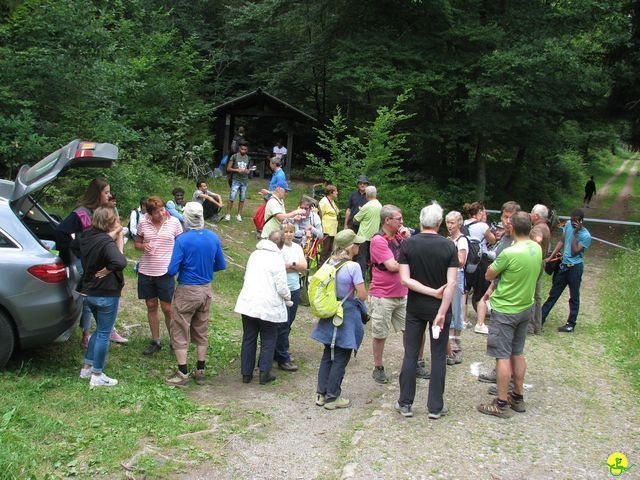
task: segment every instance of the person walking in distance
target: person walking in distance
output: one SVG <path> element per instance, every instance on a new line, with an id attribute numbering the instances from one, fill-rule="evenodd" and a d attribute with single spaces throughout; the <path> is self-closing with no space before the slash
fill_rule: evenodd
<path id="1" fill-rule="evenodd" d="M 166 380 L 167 384 L 180 387 L 186 386 L 189 380 L 187 361 L 188 346 L 190 341 L 196 345 L 197 364 L 193 374 L 194 381 L 199 385 L 203 385 L 205 381 L 205 363 L 208 344 L 208 332 L 210 308 L 212 298 L 211 283 L 215 272 L 226 269 L 226 264 L 220 240 L 214 232 L 204 228 L 203 206 L 197 202 L 189 202 L 184 206 L 183 215 L 186 232 L 176 238 L 170 262 L 167 271 L 170 276 L 178 275 L 178 283 L 171 304 L 171 341 L 177 361 L 177 371 L 172 377 Z"/>
<path id="2" fill-rule="evenodd" d="M 487 271 L 486 277 L 489 281 L 500 280 L 491 296 L 492 318 L 487 341 L 487 354 L 496 359 L 496 372 L 497 394 L 492 404 L 479 404 L 478 411 L 484 414 L 507 418 L 511 415 L 510 409 L 523 413 L 526 409 L 523 397 L 523 385 L 526 368 L 524 351 L 527 329 L 533 310 L 535 287 L 542 259 L 542 252 L 540 246 L 529 238 L 531 223 L 529 214 L 525 212 L 517 212 L 510 219 L 511 233 L 516 243 L 501 252 Z M 512 374 L 514 379 L 513 391 L 509 394 L 508 389 Z"/>
<path id="3" fill-rule="evenodd" d="M 550 261 L 559 251 L 563 252 L 559 270 L 553 279 L 553 283 L 547 299 L 542 308 L 542 324 L 544 324 L 548 315 L 564 290 L 568 286 L 570 291 L 569 306 L 569 314 L 566 324 L 558 328 L 558 332 L 573 332 L 576 326 L 580 303 L 580 288 L 584 265 L 584 253 L 591 245 L 591 233 L 583 226 L 584 214 L 581 209 L 576 209 L 571 212 L 570 221 L 566 222 L 561 238 L 551 254 L 545 261 Z"/>
<path id="4" fill-rule="evenodd" d="M 590 203 L 593 197 L 596 193 L 596 187 L 594 177 L 590 175 L 590 179 L 586 183 L 584 189 L 585 193 L 583 206 L 586 208 L 590 208 Z"/>
<path id="5" fill-rule="evenodd" d="M 448 413 L 448 409 L 444 404 L 443 396 L 445 387 L 446 367 L 446 356 L 451 318 L 450 307 L 457 281 L 457 273 L 459 261 L 454 243 L 438 234 L 443 218 L 443 210 L 436 202 L 423 208 L 420 214 L 421 232 L 409 238 L 402 243 L 399 259 L 401 283 L 408 288 L 408 294 L 404 340 L 404 355 L 400 377 L 400 394 L 395 408 L 402 416 L 409 417 L 413 416 L 412 406 L 415 399 L 417 359 L 425 331 L 429 329 L 431 353 L 431 372 L 427 406 L 429 419 L 437 419 Z"/>

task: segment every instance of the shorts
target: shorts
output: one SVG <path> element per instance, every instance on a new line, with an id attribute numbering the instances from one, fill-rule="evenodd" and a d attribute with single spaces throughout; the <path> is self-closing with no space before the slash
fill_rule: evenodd
<path id="1" fill-rule="evenodd" d="M 390 332 L 391 327 L 393 327 L 394 332 L 405 331 L 405 324 L 407 297 L 396 297 L 392 298 L 378 297 L 370 295 L 368 298 L 368 305 L 371 321 L 373 337 L 377 339 L 386 339 Z"/>
<path id="2" fill-rule="evenodd" d="M 240 194 L 240 201 L 245 201 L 248 184 L 244 182 L 238 181 L 232 181 L 229 199 L 231 202 L 235 201 L 236 196 L 239 190 Z"/>
<path id="3" fill-rule="evenodd" d="M 188 350 L 189 341 L 198 346 L 208 346 L 208 331 L 209 317 L 212 295 L 210 283 L 203 285 L 177 285 L 171 308 L 171 339 L 174 350 Z"/>
<path id="4" fill-rule="evenodd" d="M 161 301 L 169 303 L 172 301 L 175 285 L 174 277 L 167 274 L 160 276 L 149 276 L 138 272 L 138 299 L 153 299 L 157 298 Z"/>
<path id="5" fill-rule="evenodd" d="M 508 359 L 513 355 L 523 355 L 528 324 L 533 314 L 534 305 L 521 312 L 513 314 L 502 313 L 495 310 L 491 311 L 491 321 L 487 341 L 487 355 L 499 359 Z"/>

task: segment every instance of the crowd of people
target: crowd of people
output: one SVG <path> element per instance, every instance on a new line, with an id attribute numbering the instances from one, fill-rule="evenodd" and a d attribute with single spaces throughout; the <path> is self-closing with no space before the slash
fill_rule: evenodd
<path id="1" fill-rule="evenodd" d="M 402 333 L 404 352 L 399 380 L 400 392 L 395 408 L 403 417 L 412 417 L 417 378 L 429 379 L 427 417 L 437 419 L 449 412 L 444 400 L 447 366 L 463 362 L 461 335 L 467 325 L 466 306 L 469 301 L 477 311 L 476 333 L 487 335 L 487 354 L 496 360 L 494 372 L 481 374 L 480 381 L 493 382 L 494 402 L 477 406 L 479 412 L 504 418 L 526 410 L 522 389 L 526 368 L 524 349 L 527 334 L 540 334 L 547 317 L 567 285 L 570 291 L 568 320 L 558 331 L 569 333 L 576 329 L 584 254 L 591 241 L 582 210 L 575 209 L 552 250 L 548 208 L 536 204 L 528 214 L 513 200 L 503 204 L 499 224 L 489 224 L 483 203 L 464 204 L 465 220 L 458 210 L 446 213 L 435 201 L 421 210 L 418 229 L 407 228 L 400 207 L 379 202 L 377 188 L 362 174 L 356 180 L 357 189 L 350 195 L 341 230 L 337 187 L 327 183 L 321 201 L 303 195 L 295 209 L 287 213 L 284 201 L 290 189 L 276 155 L 269 162 L 274 173 L 269 187 L 260 191 L 266 203 L 260 239 L 247 264 L 243 285 L 233 309 L 242 317 L 241 377 L 244 384 L 253 381 L 259 339 L 258 373 L 260 385 L 274 381 L 273 362 L 286 373 L 299 370 L 291 355 L 289 336 L 307 283 L 301 283 L 313 261 L 335 284 L 334 300 L 340 303 L 336 314 L 318 319 L 310 337 L 324 346 L 317 377 L 315 404 L 329 410 L 351 406 L 351 401 L 342 394 L 341 385 L 350 359 L 363 343 L 366 322 L 371 320 L 373 381 L 384 385 L 390 381 L 384 367 L 384 346 L 389 335 Z M 156 196 L 144 197 L 130 215 L 128 232 L 141 256 L 136 266 L 138 298 L 145 301 L 151 340 L 142 353 L 150 356 L 162 349 L 158 306 L 162 312 L 178 368 L 165 383 L 185 387 L 192 377 L 197 384 L 204 384 L 213 273 L 227 268 L 219 237 L 205 226 L 205 220 L 222 212 L 222 195 L 209 191 L 206 181 L 198 179 L 191 202 L 185 202 L 185 190 L 176 187 L 169 203 Z M 90 387 L 117 385 L 117 381 L 103 373 L 110 341 L 128 342 L 114 329 L 127 261 L 123 254 L 126 229 L 122 226 L 109 185 L 98 178 L 90 183 L 81 205 L 58 226 L 58 246 L 64 263 L 76 266 L 82 278 L 77 290 L 85 296 L 82 322 L 85 356 L 79 377 L 90 378 Z M 238 196 L 238 222 L 242 215 L 251 163 L 244 143 L 239 141 L 239 157 L 229 160 L 227 170 L 232 176 L 227 221 Z M 542 276 L 544 271 L 553 271 L 553 284 L 546 302 L 542 302 Z M 190 372 L 187 357 L 189 343 L 195 343 L 196 365 Z M 430 362 L 425 359 L 425 342 L 429 338 Z M 449 236 L 439 234 L 444 223 Z M 92 317 L 97 327 L 90 335 Z"/>

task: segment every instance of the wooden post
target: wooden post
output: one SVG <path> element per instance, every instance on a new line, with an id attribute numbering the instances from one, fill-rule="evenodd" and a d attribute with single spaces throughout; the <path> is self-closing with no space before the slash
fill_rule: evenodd
<path id="1" fill-rule="evenodd" d="M 226 155 L 228 151 L 230 144 L 230 138 L 231 118 L 231 114 L 227 113 L 225 116 L 225 124 L 224 137 L 222 149 L 222 156 Z"/>
<path id="2" fill-rule="evenodd" d="M 287 132 L 287 161 L 285 167 L 285 174 L 288 180 L 290 179 L 290 175 L 293 158 L 293 138 L 294 134 L 293 127 L 289 124 Z"/>

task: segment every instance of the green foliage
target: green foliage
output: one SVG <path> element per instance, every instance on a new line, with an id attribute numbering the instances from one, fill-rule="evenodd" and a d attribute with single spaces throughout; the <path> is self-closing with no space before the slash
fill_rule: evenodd
<path id="1" fill-rule="evenodd" d="M 622 251 L 617 254 L 613 261 L 609 263 L 603 277 L 619 281 L 600 282 L 601 288 L 599 293 L 601 309 L 604 313 L 598 326 L 601 336 L 605 338 L 608 351 L 629 375 L 629 379 L 636 389 L 640 392 L 640 317 L 638 313 L 640 309 L 640 298 L 637 294 L 640 283 L 640 261 L 638 255 L 640 244 L 637 240 L 630 240 L 625 244 L 635 251 Z M 621 281 L 626 286 L 621 289 Z"/>

